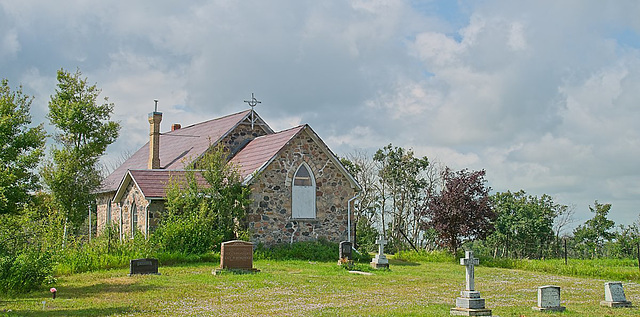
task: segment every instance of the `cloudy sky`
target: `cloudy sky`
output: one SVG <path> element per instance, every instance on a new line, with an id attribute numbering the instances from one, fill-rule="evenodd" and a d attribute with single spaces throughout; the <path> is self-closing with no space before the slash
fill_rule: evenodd
<path id="1" fill-rule="evenodd" d="M 107 164 L 148 141 L 147 113 L 153 110 L 153 99 L 159 99 L 159 110 L 164 113 L 162 131 L 169 130 L 171 123 L 189 124 L 244 110 L 252 91 L 262 103 L 255 109 L 276 131 L 307 122 L 339 156 L 356 150 L 373 151 L 389 143 L 413 149 L 416 153 L 455 168 L 485 169 L 493 191 L 522 190 L 534 195 L 551 194 L 560 204 L 575 205 L 576 225 L 591 217 L 588 206 L 596 201 L 613 204 L 610 219 L 630 225 L 640 214 L 640 1 L 522 1 L 500 0 L 470 1 L 368 1 L 264 0 L 230 1 L 22 1 L 0 0 L 0 76 L 35 98 L 31 109 L 35 122 L 45 122 L 48 100 L 55 90 L 57 69 L 80 70 L 115 103 L 114 118 L 122 123 L 121 138 L 108 149 Z"/>

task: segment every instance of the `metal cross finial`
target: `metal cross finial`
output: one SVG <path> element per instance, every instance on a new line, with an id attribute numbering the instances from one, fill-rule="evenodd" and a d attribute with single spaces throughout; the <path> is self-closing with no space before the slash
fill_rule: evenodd
<path id="1" fill-rule="evenodd" d="M 254 93 L 252 93 L 251 96 L 251 100 L 244 100 L 244 102 L 248 104 L 251 108 L 251 128 L 253 129 L 255 121 L 254 112 L 254 107 L 261 103 L 261 101 L 259 101 L 254 97 Z"/>

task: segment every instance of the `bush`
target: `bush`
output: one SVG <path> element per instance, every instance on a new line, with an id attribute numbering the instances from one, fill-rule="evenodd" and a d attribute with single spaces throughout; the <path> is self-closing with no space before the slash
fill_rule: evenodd
<path id="1" fill-rule="evenodd" d="M 278 244 L 268 248 L 259 243 L 254 253 L 254 259 L 280 260 L 302 260 L 326 262 L 338 261 L 339 251 L 339 244 L 334 242 L 330 242 L 324 239 L 320 239 L 316 241 L 297 242 L 292 244 Z M 361 254 L 353 252 L 354 261 L 359 262 L 367 262 L 371 260 L 370 256 L 366 253 Z"/>
<path id="2" fill-rule="evenodd" d="M 50 253 L 34 249 L 29 249 L 16 256 L 11 255 L 0 257 L 0 291 L 10 293 L 22 293 L 34 290 L 52 279 L 51 275 L 53 267 L 52 257 Z"/>

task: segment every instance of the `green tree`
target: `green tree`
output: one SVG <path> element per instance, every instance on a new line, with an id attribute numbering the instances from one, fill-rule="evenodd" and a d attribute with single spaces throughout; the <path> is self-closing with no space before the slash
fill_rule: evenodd
<path id="1" fill-rule="evenodd" d="M 198 161 L 192 169 L 187 170 L 183 177 L 177 177 L 172 179 L 168 187 L 167 196 L 167 210 L 153 236 L 153 241 L 166 251 L 192 253 L 196 254 L 208 252 L 218 247 L 221 242 L 235 238 L 247 238 L 248 234 L 245 228 L 246 209 L 250 203 L 249 197 L 250 193 L 249 188 L 243 185 L 241 177 L 234 166 L 227 163 L 226 159 L 228 155 L 222 147 L 214 147 Z"/>
<path id="2" fill-rule="evenodd" d="M 110 120 L 114 107 L 113 103 L 108 103 L 108 98 L 104 97 L 104 103 L 99 104 L 97 100 L 101 90 L 95 85 L 89 85 L 79 70 L 72 74 L 62 69 L 57 72 L 57 88 L 49 103 L 49 112 L 48 117 L 51 123 L 57 130 L 54 136 L 60 147 L 54 147 L 51 151 L 52 161 L 44 166 L 42 176 L 52 195 L 55 203 L 71 224 L 77 228 L 85 218 L 94 198 L 92 193 L 99 188 L 101 181 L 99 159 L 104 153 L 108 145 L 112 143 L 117 139 L 120 127 L 119 123 Z"/>
<path id="3" fill-rule="evenodd" d="M 12 91 L 7 80 L 3 79 L 0 83 L 0 214 L 14 214 L 24 207 L 31 197 L 30 193 L 39 188 L 38 177 L 33 171 L 42 157 L 46 135 L 42 124 L 35 127 L 28 127 L 31 123 L 30 108 L 33 98 L 24 95 L 21 88 Z"/>
<path id="4" fill-rule="evenodd" d="M 553 224 L 558 214 L 563 211 L 566 206 L 556 204 L 550 196 L 544 194 L 540 197 L 528 195 L 521 189 L 519 192 L 509 192 L 497 193 L 491 197 L 494 210 L 497 214 L 495 224 L 495 230 L 487 239 L 488 244 L 493 246 L 493 256 L 513 256 L 521 258 L 542 258 L 545 252 L 549 252 L 554 239 Z"/>
<path id="5" fill-rule="evenodd" d="M 423 221 L 421 214 L 426 202 L 426 191 L 432 185 L 426 175 L 429 165 L 427 157 L 420 158 L 415 156 L 412 150 L 406 150 L 400 147 L 395 147 L 390 144 L 375 152 L 374 159 L 380 166 L 379 171 L 380 195 L 382 200 L 381 211 L 383 215 L 388 207 L 391 214 L 391 228 L 392 247 L 402 248 L 408 239 L 414 246 L 418 242 Z M 385 202 L 390 201 L 390 206 Z"/>
<path id="6" fill-rule="evenodd" d="M 601 204 L 596 200 L 593 207 L 589 206 L 590 211 L 595 214 L 594 217 L 588 220 L 582 225 L 578 226 L 573 232 L 575 245 L 577 249 L 583 257 L 589 256 L 593 258 L 600 256 L 604 243 L 615 237 L 614 233 L 609 231 L 615 227 L 615 222 L 606 218 L 611 208 L 611 204 Z"/>

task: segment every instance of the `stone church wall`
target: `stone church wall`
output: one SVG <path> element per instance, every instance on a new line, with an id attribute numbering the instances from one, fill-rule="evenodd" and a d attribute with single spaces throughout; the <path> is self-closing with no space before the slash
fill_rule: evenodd
<path id="1" fill-rule="evenodd" d="M 302 241 L 311 241 L 323 238 L 335 242 L 347 239 L 348 232 L 347 203 L 355 194 L 355 190 L 351 187 L 349 181 L 305 130 L 295 137 L 276 158 L 254 181 L 251 187 L 251 193 L 252 204 L 247 217 L 248 227 L 251 232 L 253 242 L 269 245 Z M 316 219 L 292 219 L 291 201 L 292 183 L 294 174 L 303 161 L 310 167 L 315 178 L 316 186 Z"/>

